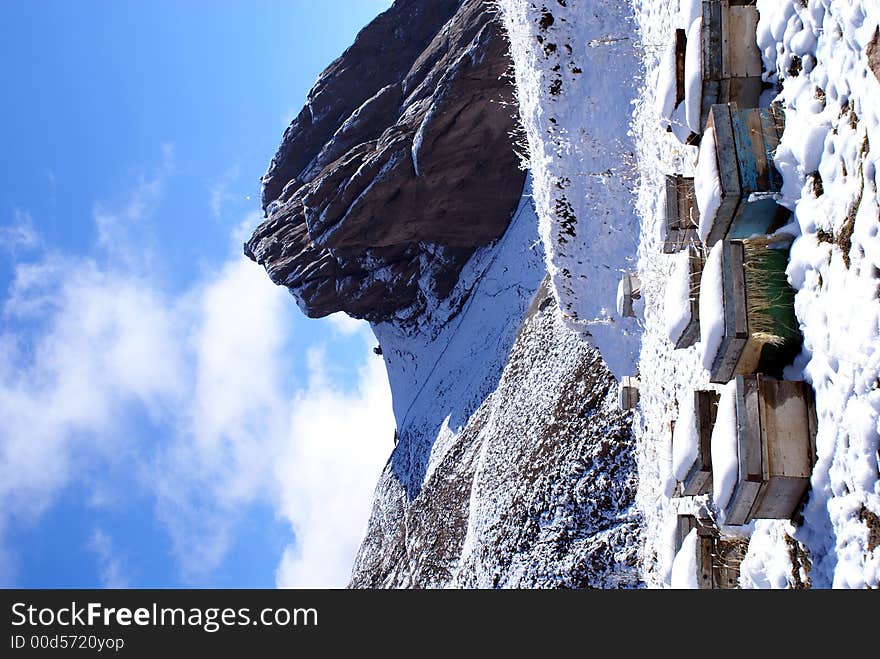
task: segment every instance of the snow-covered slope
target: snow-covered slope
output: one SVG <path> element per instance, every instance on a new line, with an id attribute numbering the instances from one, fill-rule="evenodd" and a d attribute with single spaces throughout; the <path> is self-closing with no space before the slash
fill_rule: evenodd
<path id="1" fill-rule="evenodd" d="M 638 95 L 640 59 L 634 44 L 635 25 L 630 4 L 619 0 L 548 0 L 544 4 L 523 0 L 500 0 L 499 5 L 509 34 L 521 117 L 526 135 L 529 165 L 534 179 L 535 199 L 553 290 L 568 326 L 588 337 L 599 348 L 611 371 L 618 377 L 634 372 L 639 346 L 639 327 L 635 320 L 617 316 L 615 298 L 621 273 L 634 269 L 639 224 L 632 201 L 632 190 L 637 178 L 633 142 L 629 134 L 631 104 Z"/>
<path id="2" fill-rule="evenodd" d="M 372 326 L 381 347 L 390 380 L 399 442 L 389 464 L 412 497 L 419 491 L 430 465 L 435 465 L 449 446 L 453 444 L 471 415 L 496 386 L 522 318 L 544 276 L 542 253 L 528 181 L 523 196 L 506 233 L 497 243 L 477 251 L 465 266 L 451 295 L 441 300 L 429 300 L 419 324 L 385 322 Z"/>
<path id="3" fill-rule="evenodd" d="M 496 388 L 460 429 L 444 426 L 431 454 L 424 481 L 416 492 L 407 493 L 392 464 L 385 468 L 377 488 L 372 517 L 352 575 L 352 587 L 630 587 L 641 583 L 636 562 L 641 526 L 634 504 L 636 482 L 631 417 L 616 407 L 616 384 L 595 349 L 565 327 L 546 285 L 535 299 L 517 335 Z M 438 410 L 448 410 L 452 401 L 436 402 Z"/>

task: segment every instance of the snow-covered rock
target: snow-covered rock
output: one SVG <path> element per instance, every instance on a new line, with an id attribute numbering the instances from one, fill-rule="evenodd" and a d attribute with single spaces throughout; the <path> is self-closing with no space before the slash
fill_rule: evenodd
<path id="1" fill-rule="evenodd" d="M 634 268 L 639 223 L 634 208 L 633 190 L 637 175 L 634 143 L 629 131 L 631 104 L 638 95 L 639 53 L 634 43 L 635 25 L 631 5 L 614 0 L 569 0 L 565 2 L 534 3 L 529 0 L 500 0 L 499 5 L 509 34 L 521 118 L 525 129 L 529 164 L 534 180 L 534 193 L 553 291 L 568 326 L 589 339 L 599 349 L 612 372 L 618 377 L 635 372 L 641 331 L 636 319 L 619 317 L 614 306 L 619 274 Z"/>
<path id="2" fill-rule="evenodd" d="M 454 398 L 437 400 L 433 447 L 417 442 L 407 445 L 403 436 L 380 480 L 366 537 L 357 558 L 351 584 L 358 587 L 631 587 L 641 584 L 637 562 L 641 523 L 634 507 L 636 476 L 630 414 L 617 409 L 616 383 L 596 351 L 564 325 L 547 284 L 533 302 L 513 344 L 495 388 L 461 426 L 443 414 L 457 403 Z M 407 490 L 397 463 L 407 464 L 413 450 L 429 455 L 424 477 L 418 487 Z"/>

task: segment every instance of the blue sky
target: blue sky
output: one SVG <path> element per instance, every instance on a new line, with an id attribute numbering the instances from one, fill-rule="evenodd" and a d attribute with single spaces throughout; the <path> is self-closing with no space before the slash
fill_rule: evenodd
<path id="1" fill-rule="evenodd" d="M 90 2 L 6 0 L 0 4 L 0 79 L 5 99 L 0 115 L 4 153 L 0 170 L 0 584 L 26 587 L 343 585 L 366 518 L 375 479 L 392 446 L 393 425 L 384 367 L 368 348 L 375 342 L 365 324 L 338 318 L 313 322 L 301 315 L 290 296 L 241 255 L 241 243 L 259 219 L 259 177 L 318 74 L 390 0 L 274 1 L 221 0 Z"/>

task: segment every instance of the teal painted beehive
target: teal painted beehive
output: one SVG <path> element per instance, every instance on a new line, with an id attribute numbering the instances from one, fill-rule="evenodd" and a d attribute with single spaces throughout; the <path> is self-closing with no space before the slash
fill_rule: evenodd
<path id="1" fill-rule="evenodd" d="M 782 177 L 774 165 L 774 155 L 784 128 L 784 111 L 778 106 L 742 110 L 734 103 L 713 105 L 705 130 L 713 129 L 715 138 L 715 156 L 720 187 L 720 202 L 704 244 L 709 248 L 723 238 L 740 239 L 767 233 L 784 222 L 790 213 L 776 203 L 782 187 Z M 712 157 L 711 149 L 701 149 L 700 157 Z"/>

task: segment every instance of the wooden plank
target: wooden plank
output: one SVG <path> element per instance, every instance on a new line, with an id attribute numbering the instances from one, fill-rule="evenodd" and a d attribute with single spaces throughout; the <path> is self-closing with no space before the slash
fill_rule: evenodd
<path id="1" fill-rule="evenodd" d="M 721 78 L 729 80 L 732 76 L 732 67 L 731 56 L 732 52 L 731 37 L 731 29 L 729 13 L 729 4 L 723 0 L 719 3 L 720 13 L 720 24 L 719 29 L 720 35 L 721 57 Z M 737 37 L 741 36 L 737 33 Z M 738 37 L 735 41 L 739 41 Z"/>
<path id="2" fill-rule="evenodd" d="M 737 438 L 738 460 L 738 480 L 726 510 L 725 521 L 731 525 L 746 525 L 750 520 L 751 512 L 762 485 L 758 409 L 754 381 L 738 375 L 736 383 Z"/>
<path id="3" fill-rule="evenodd" d="M 775 169 L 773 165 L 773 155 L 767 152 L 764 137 L 764 125 L 762 119 L 762 111 L 758 109 L 745 109 L 740 112 L 743 119 L 746 136 L 755 167 L 756 185 L 753 191 L 771 191 L 771 181 L 769 169 Z M 747 192 L 743 186 L 743 196 Z M 741 181 L 744 179 L 741 174 Z"/>
<path id="4" fill-rule="evenodd" d="M 760 76 L 755 77 L 733 77 L 728 80 L 727 95 L 723 102 L 736 102 L 740 108 L 754 108 L 758 107 L 763 89 L 763 82 Z"/>
<path id="5" fill-rule="evenodd" d="M 736 540 L 727 540 L 719 538 L 715 540 L 714 551 L 714 588 L 719 589 L 737 589 L 739 586 L 740 566 L 747 548 L 747 542 Z"/>
<path id="6" fill-rule="evenodd" d="M 706 247 L 710 248 L 719 240 L 726 236 L 740 201 L 741 189 L 731 116 L 731 112 L 736 110 L 736 104 L 720 105 L 713 105 L 710 115 L 709 125 L 714 128 L 716 139 L 717 162 L 722 191 L 722 200 L 717 212 L 715 221 L 706 242 Z"/>
<path id="7" fill-rule="evenodd" d="M 675 55 L 676 77 L 676 106 L 685 99 L 685 61 L 687 36 L 686 29 L 678 28 L 675 32 Z"/>
<path id="8" fill-rule="evenodd" d="M 675 554 L 680 550 L 684 540 L 690 532 L 692 530 L 697 528 L 697 519 L 692 515 L 685 515 L 681 514 L 677 516 L 677 521 L 675 543 Z"/>
<path id="9" fill-rule="evenodd" d="M 703 468 L 711 471 L 711 434 L 715 424 L 720 396 L 717 392 L 709 390 L 697 390 L 695 394 L 695 412 L 698 420 L 699 448 L 699 458 Z"/>
<path id="10" fill-rule="evenodd" d="M 708 128 L 709 117 L 713 106 L 720 103 L 727 103 L 729 99 L 725 98 L 726 91 L 722 94 L 722 88 L 721 81 L 704 79 L 702 83 L 701 113 L 700 124 L 704 129 Z"/>
<path id="11" fill-rule="evenodd" d="M 740 185 L 740 194 L 745 197 L 752 192 L 760 190 L 758 182 L 758 170 L 759 164 L 755 160 L 749 133 L 748 118 L 749 111 L 736 111 L 731 113 L 731 122 L 733 134 L 733 142 Z"/>
<path id="12" fill-rule="evenodd" d="M 665 203 L 666 213 L 666 223 L 667 241 L 670 232 L 680 229 L 679 206 L 677 197 L 678 191 L 677 175 L 666 175 L 665 180 L 666 204 Z"/>
<path id="13" fill-rule="evenodd" d="M 811 385 L 803 381 L 802 385 L 807 403 L 810 438 L 811 458 L 811 464 L 815 466 L 817 459 L 817 450 L 816 443 L 818 424 L 817 414 L 815 404 L 815 393 Z"/>
<path id="14" fill-rule="evenodd" d="M 700 249 L 695 244 L 700 241 L 696 240 L 687 246 L 688 252 L 690 287 L 689 296 L 690 320 L 675 344 L 675 349 L 683 349 L 694 345 L 699 339 L 699 292 L 703 268 L 705 260 Z"/>
<path id="15" fill-rule="evenodd" d="M 695 186 L 693 177 L 676 176 L 676 195 L 678 207 L 679 227 L 686 230 L 698 227 L 698 211 L 696 204 Z"/>
<path id="16" fill-rule="evenodd" d="M 722 5 L 726 6 L 726 0 L 704 1 L 702 7 L 702 72 L 704 80 L 719 80 L 724 78 L 722 56 L 723 47 L 722 36 Z"/>
<path id="17" fill-rule="evenodd" d="M 756 504 L 752 516 L 761 519 L 790 519 L 808 487 L 813 465 L 810 409 L 810 403 L 802 382 L 779 381 L 756 376 L 760 386 L 764 432 L 765 478 L 766 483 L 763 495 Z"/>
<path id="18" fill-rule="evenodd" d="M 699 444 L 697 458 L 683 484 L 683 493 L 688 496 L 694 496 L 711 493 L 712 489 L 711 436 L 715 421 L 719 396 L 716 392 L 698 390 L 693 392 L 694 398 L 694 407 Z"/>
<path id="19" fill-rule="evenodd" d="M 730 77 L 741 77 L 760 76 L 762 72 L 762 61 L 756 38 L 748 36 L 756 34 L 759 15 L 755 6 L 729 6 L 727 13 L 727 27 L 724 33 L 735 38 L 730 38 L 729 66 L 728 70 Z"/>
<path id="20" fill-rule="evenodd" d="M 697 565 L 698 567 L 698 589 L 712 589 L 714 584 L 713 573 L 713 565 L 714 539 L 710 537 L 699 537 L 697 545 L 698 557 Z"/>
<path id="21" fill-rule="evenodd" d="M 780 191 L 782 187 L 782 176 L 776 168 L 774 163 L 775 153 L 779 143 L 780 135 L 777 129 L 776 117 L 770 109 L 762 108 L 759 114 L 762 128 L 761 135 L 764 150 L 765 158 L 768 164 L 768 179 L 767 190 Z"/>
<path id="22" fill-rule="evenodd" d="M 727 383 L 736 375 L 737 366 L 749 339 L 743 270 L 742 266 L 743 252 L 742 243 L 737 241 L 726 241 L 722 248 L 722 289 L 724 304 L 724 336 L 714 360 L 710 375 L 710 381 L 716 383 Z"/>

